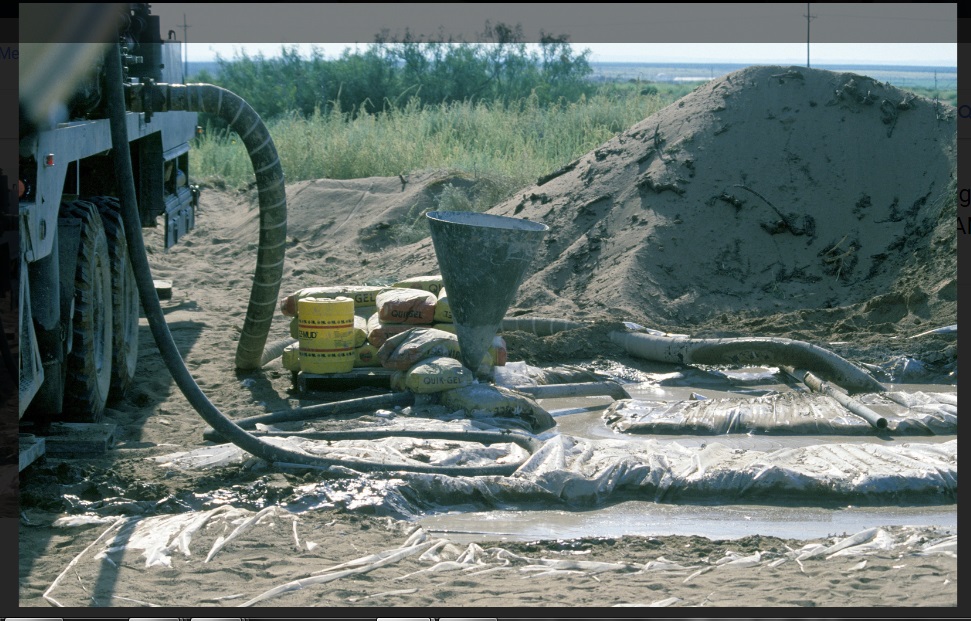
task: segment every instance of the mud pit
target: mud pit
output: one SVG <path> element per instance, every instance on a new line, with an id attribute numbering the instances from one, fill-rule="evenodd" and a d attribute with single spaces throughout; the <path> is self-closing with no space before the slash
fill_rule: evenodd
<path id="1" fill-rule="evenodd" d="M 931 483 L 912 498 L 838 496 L 825 504 L 802 501 L 813 521 L 833 520 L 827 536 L 795 530 L 781 539 L 760 533 L 733 540 L 637 531 L 640 536 L 581 536 L 564 525 L 564 535 L 535 543 L 478 539 L 479 550 L 460 537 L 442 544 L 440 529 L 409 538 L 422 511 L 564 511 L 563 501 L 512 488 L 494 498 L 490 488 L 435 488 L 433 480 L 272 468 L 255 459 L 197 471 L 161 465 L 153 458 L 203 447 L 203 424 L 173 384 L 142 320 L 137 383 L 128 398 L 108 408 L 108 420 L 118 426 L 116 446 L 104 456 L 37 464 L 21 478 L 20 605 L 50 605 L 46 595 L 67 606 L 171 605 L 174 587 L 184 605 L 235 606 L 331 566 L 328 577 L 253 603 L 276 606 L 362 606 L 861 605 L 956 605 L 956 533 L 947 517 L 956 513 L 956 456 L 953 460 L 953 487 Z M 956 340 L 953 335 L 907 336 L 957 322 L 954 219 L 955 111 L 855 75 L 773 67 L 745 70 L 709 84 L 491 211 L 547 223 L 552 231 L 509 314 L 613 322 L 547 337 L 507 334 L 511 359 L 542 365 L 572 363 L 634 381 L 688 370 L 630 360 L 611 347 L 604 328 L 622 321 L 698 336 L 780 336 L 813 342 L 872 366 L 878 379 L 899 388 L 920 381 L 951 392 L 956 381 Z M 231 367 L 255 261 L 257 213 L 253 194 L 206 188 L 195 232 L 166 254 L 153 242 L 153 275 L 176 283 L 165 317 L 194 378 L 223 412 L 240 417 L 311 403 L 291 389 L 290 374 L 274 362 L 260 373 L 238 375 Z M 444 171 L 398 178 L 299 182 L 289 186 L 289 243 L 282 294 L 313 284 L 381 284 L 438 271 L 429 239 L 399 246 L 396 226 L 431 208 L 443 186 L 476 183 Z M 711 443 L 742 451 L 787 449 L 756 435 L 645 439 L 661 445 Z M 928 451 L 955 441 L 953 436 L 824 438 L 819 443 L 897 446 L 906 442 Z M 611 431 L 594 411 L 583 424 L 561 419 L 560 437 L 599 425 L 595 439 L 617 448 L 645 441 Z M 381 414 L 331 421 L 336 426 L 379 426 L 416 417 Z M 581 502 L 585 519 L 627 498 L 619 493 Z M 214 553 L 215 543 L 267 508 L 267 513 Z M 859 504 L 877 521 L 836 520 Z M 200 525 L 181 550 L 175 538 L 188 528 L 184 518 Z M 276 316 L 270 339 L 286 337 L 289 320 Z M 159 544 L 143 539 L 138 526 L 173 538 Z M 684 388 L 703 393 L 713 385 L 688 381 Z M 661 497 L 664 514 L 683 505 Z M 740 506 L 720 499 L 726 517 Z M 765 520 L 781 508 L 769 502 Z"/>

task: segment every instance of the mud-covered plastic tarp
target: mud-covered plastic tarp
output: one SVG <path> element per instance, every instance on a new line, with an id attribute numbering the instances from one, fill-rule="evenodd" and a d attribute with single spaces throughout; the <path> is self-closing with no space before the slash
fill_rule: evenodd
<path id="1" fill-rule="evenodd" d="M 828 395 L 788 392 L 749 398 L 686 400 L 672 402 L 628 399 L 615 402 L 604 413 L 604 421 L 616 431 L 633 434 L 718 435 L 736 433 L 788 434 L 799 435 L 870 435 L 875 431 L 869 423 L 852 413 Z M 951 435 L 957 433 L 957 410 L 956 395 L 952 393 L 892 392 L 857 396 L 858 400 L 870 407 L 876 407 L 888 421 L 887 433 L 905 435 Z"/>
<path id="2" fill-rule="evenodd" d="M 515 444 L 484 446 L 450 441 L 395 438 L 375 441 L 317 442 L 299 438 L 272 438 L 292 449 L 326 456 L 378 460 L 389 463 L 388 473 L 408 487 L 407 499 L 418 511 L 448 498 L 449 502 L 491 506 L 502 503 L 563 502 L 580 506 L 592 506 L 617 494 L 661 501 L 695 500 L 729 502 L 746 500 L 773 503 L 800 502 L 814 504 L 830 500 L 883 503 L 905 500 L 936 503 L 955 503 L 957 492 L 957 441 L 905 442 L 875 439 L 871 442 L 824 443 L 766 450 L 735 448 L 715 440 L 701 446 L 664 439 L 587 440 L 551 432 L 538 437 L 545 443 L 510 476 L 463 477 L 395 472 L 393 463 L 419 462 L 425 464 L 457 465 L 520 461 L 526 454 Z M 153 458 L 166 467 L 207 468 L 253 458 L 231 444 Z M 462 428 L 472 423 L 455 421 L 444 427 L 440 421 L 420 421 L 426 428 Z M 332 471 L 356 476 L 353 472 L 335 466 Z M 366 479 L 373 482 L 380 478 L 372 474 Z"/>
<path id="3" fill-rule="evenodd" d="M 486 466 L 521 461 L 528 456 L 525 450 L 512 442 L 489 445 L 454 440 L 424 439 L 420 437 L 423 431 L 496 431 L 509 429 L 489 423 L 505 423 L 494 418 L 480 418 L 473 420 L 444 421 L 420 419 L 393 420 L 384 426 L 368 426 L 376 435 L 382 431 L 409 431 L 415 433 L 416 437 L 391 437 L 363 440 L 321 441 L 296 437 L 263 437 L 266 442 L 292 450 L 333 459 L 366 460 L 390 463 L 388 471 L 394 472 L 393 464 L 433 464 L 443 466 Z M 163 466 L 189 469 L 212 468 L 245 463 L 256 458 L 234 444 L 219 444 L 189 451 L 180 452 L 149 458 Z M 273 426 L 257 425 L 257 430 L 278 430 Z"/>

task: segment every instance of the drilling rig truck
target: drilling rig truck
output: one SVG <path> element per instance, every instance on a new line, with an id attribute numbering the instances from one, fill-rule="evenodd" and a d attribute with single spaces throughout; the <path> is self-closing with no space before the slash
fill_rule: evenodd
<path id="1" fill-rule="evenodd" d="M 50 421 L 95 422 L 102 418 L 107 400 L 121 398 L 132 385 L 138 356 L 139 300 L 119 204 L 119 189 L 111 158 L 113 149 L 130 149 L 141 227 L 165 226 L 164 245 L 168 249 L 193 227 L 200 192 L 189 179 L 189 150 L 198 125 L 196 112 L 126 112 L 128 145 L 113 145 L 106 106 L 106 54 L 116 52 L 115 46 L 96 43 L 21 43 L 19 166 L 17 185 L 20 241 L 19 298 L 19 415 L 22 421 L 33 420 L 43 426 Z M 184 83 L 180 44 L 171 30 L 163 40 L 159 20 L 146 4 L 131 4 L 118 11 L 111 5 L 86 5 L 91 28 L 105 26 L 119 37 L 125 86 L 158 83 Z"/>

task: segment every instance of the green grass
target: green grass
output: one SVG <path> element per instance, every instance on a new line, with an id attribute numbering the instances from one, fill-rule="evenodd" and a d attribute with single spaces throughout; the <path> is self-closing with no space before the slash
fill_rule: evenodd
<path id="1" fill-rule="evenodd" d="M 675 99 L 671 94 L 642 94 L 638 88 L 609 89 L 581 102 L 540 107 L 532 97 L 512 104 L 456 103 L 422 107 L 415 101 L 399 106 L 390 105 L 381 113 L 354 115 L 352 110 L 337 110 L 324 114 L 318 112 L 308 118 L 294 115 L 268 123 L 288 182 L 320 178 L 348 179 L 375 176 L 391 176 L 429 169 L 447 169 L 496 180 L 509 194 L 573 160 L 649 116 Z M 240 141 L 234 134 L 210 130 L 195 146 L 193 173 L 194 179 L 217 179 L 230 186 L 242 187 L 254 181 L 253 171 Z"/>

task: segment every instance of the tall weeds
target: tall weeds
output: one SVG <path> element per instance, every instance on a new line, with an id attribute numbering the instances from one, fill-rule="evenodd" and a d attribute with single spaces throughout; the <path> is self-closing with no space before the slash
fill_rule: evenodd
<path id="1" fill-rule="evenodd" d="M 332 106 L 326 114 L 318 109 L 309 118 L 294 114 L 269 122 L 269 129 L 278 150 L 288 181 L 322 178 L 343 179 L 404 174 L 425 169 L 451 169 L 474 176 L 502 179 L 505 187 L 520 188 L 575 159 L 670 103 L 673 97 L 654 94 L 646 95 L 631 90 L 603 92 L 576 102 L 540 106 L 535 95 L 513 103 L 446 103 L 430 106 L 413 99 L 405 103 L 384 102 L 380 112 L 369 113 Z M 192 176 L 197 180 L 215 177 L 232 186 L 244 186 L 253 180 L 252 170 L 240 141 L 234 134 L 210 129 L 197 143 Z"/>

